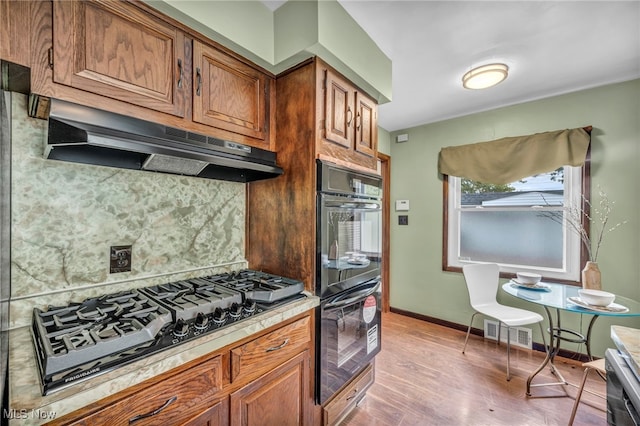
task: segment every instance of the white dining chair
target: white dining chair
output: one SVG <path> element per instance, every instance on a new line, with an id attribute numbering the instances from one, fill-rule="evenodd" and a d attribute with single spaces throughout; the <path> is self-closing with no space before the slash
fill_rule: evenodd
<path id="1" fill-rule="evenodd" d="M 498 345 L 500 341 L 500 331 L 503 323 L 507 329 L 507 381 L 510 381 L 510 346 L 511 328 L 531 324 L 538 323 L 540 327 L 543 343 L 546 347 L 542 325 L 543 317 L 534 312 L 501 304 L 497 302 L 497 295 L 499 283 L 499 265 L 490 263 L 472 264 L 463 266 L 463 272 L 469 295 L 470 303 L 474 311 L 469 324 L 462 352 L 464 355 L 474 318 L 479 313 L 492 318 L 498 321 Z"/>

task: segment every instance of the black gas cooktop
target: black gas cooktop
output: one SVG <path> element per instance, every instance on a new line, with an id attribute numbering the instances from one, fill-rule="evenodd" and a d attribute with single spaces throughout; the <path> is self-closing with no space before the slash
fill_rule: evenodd
<path id="1" fill-rule="evenodd" d="M 44 311 L 37 308 L 33 310 L 32 334 L 41 377 L 43 395 L 116 368 L 162 350 L 208 334 L 227 326 L 303 297 L 304 284 L 300 281 L 251 270 L 234 272 L 174 282 L 92 298 L 60 307 L 49 307 Z"/>

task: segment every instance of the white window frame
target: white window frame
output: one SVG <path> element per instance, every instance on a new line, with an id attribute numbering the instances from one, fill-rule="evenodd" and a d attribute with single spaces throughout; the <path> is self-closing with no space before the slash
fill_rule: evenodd
<path id="1" fill-rule="evenodd" d="M 579 282 L 582 262 L 581 255 L 582 249 L 580 237 L 566 224 L 566 216 L 563 220 L 564 246 L 564 260 L 561 268 L 545 268 L 522 265 L 499 263 L 501 273 L 514 273 L 520 271 L 537 272 L 547 279 L 554 279 L 561 281 Z M 447 249 L 444 270 L 455 270 L 468 263 L 480 263 L 462 259 L 459 255 L 461 205 L 461 178 L 448 176 L 447 196 L 448 200 L 447 213 L 446 245 Z M 576 167 L 564 166 L 564 206 L 573 205 L 580 205 L 583 198 L 583 167 Z M 509 210 L 513 211 L 514 207 L 491 207 L 491 211 L 504 210 Z M 545 206 L 531 206 L 524 209 L 545 209 Z"/>

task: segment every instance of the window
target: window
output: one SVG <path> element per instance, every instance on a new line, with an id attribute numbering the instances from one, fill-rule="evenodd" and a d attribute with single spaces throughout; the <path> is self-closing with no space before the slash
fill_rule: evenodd
<path id="1" fill-rule="evenodd" d="M 579 236 L 563 223 L 563 206 L 582 202 L 582 189 L 588 187 L 588 166 L 578 167 L 567 166 L 552 172 L 528 177 L 506 185 L 487 185 L 452 176 L 445 176 L 445 190 L 444 263 L 444 270 L 459 270 L 465 263 L 482 262 L 495 262 L 501 265 L 501 272 L 532 271 L 560 281 L 579 281 L 582 262 L 582 246 Z"/>

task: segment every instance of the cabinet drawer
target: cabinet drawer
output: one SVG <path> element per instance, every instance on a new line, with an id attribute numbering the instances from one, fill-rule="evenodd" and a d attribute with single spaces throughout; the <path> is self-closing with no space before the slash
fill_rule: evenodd
<path id="1" fill-rule="evenodd" d="M 359 375 L 340 392 L 329 402 L 323 408 L 323 424 L 326 426 L 338 424 L 356 405 L 364 395 L 369 387 L 374 383 L 374 371 L 373 364 L 369 364 Z"/>
<path id="2" fill-rule="evenodd" d="M 242 379 L 255 378 L 292 357 L 302 349 L 308 347 L 310 340 L 310 317 L 305 317 L 243 345 L 231 350 L 231 381 L 234 382 Z"/>
<path id="3" fill-rule="evenodd" d="M 219 392 L 222 386 L 222 368 L 221 357 L 217 356 L 184 372 L 175 374 L 168 377 L 160 383 L 153 385 L 115 403 L 108 405 L 99 411 L 70 424 L 75 425 L 95 425 L 99 424 L 144 426 L 151 425 L 173 425 L 186 421 L 205 408 L 212 405 L 211 402 L 220 397 Z"/>

